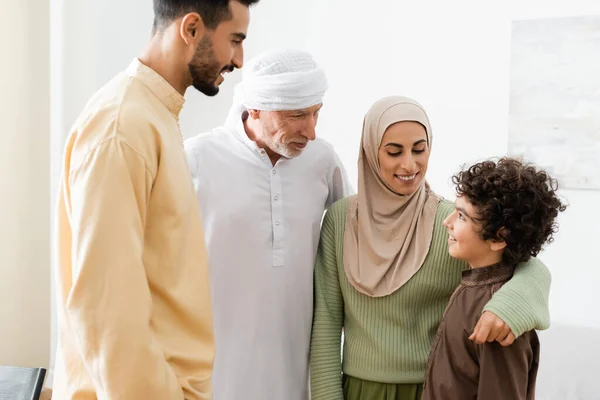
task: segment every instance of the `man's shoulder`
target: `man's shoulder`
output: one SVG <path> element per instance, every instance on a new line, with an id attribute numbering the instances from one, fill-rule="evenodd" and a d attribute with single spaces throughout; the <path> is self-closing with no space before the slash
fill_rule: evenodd
<path id="1" fill-rule="evenodd" d="M 125 86 L 127 85 L 126 78 L 123 74 L 119 74 L 101 87 L 91 96 L 75 120 L 70 129 L 68 141 L 73 144 L 71 157 L 75 160 L 79 157 L 83 157 L 92 150 L 104 143 L 109 139 L 116 135 L 118 123 L 122 110 L 121 108 L 125 91 Z"/>
<path id="2" fill-rule="evenodd" d="M 315 146 L 323 150 L 328 151 L 334 151 L 334 146 L 325 139 L 318 137 L 316 138 L 315 138 L 313 142 Z"/>
<path id="3" fill-rule="evenodd" d="M 320 138 L 316 138 L 309 146 L 312 147 L 312 151 L 326 157 L 333 158 L 338 156 L 333 145 L 324 139 Z"/>
<path id="4" fill-rule="evenodd" d="M 211 165 L 211 163 L 219 162 L 233 150 L 235 145 L 235 136 L 230 130 L 225 127 L 218 127 L 209 131 L 197 134 L 184 140 L 183 146 L 189 166 L 195 176 L 202 171 L 206 173 L 213 173 L 208 169 L 204 168 L 200 169 L 200 159 L 203 165 Z"/>
<path id="5" fill-rule="evenodd" d="M 155 117 L 148 94 L 140 84 L 123 72 L 114 77 L 95 92 L 90 98 L 74 123 L 72 129 L 73 134 L 89 129 L 91 134 L 98 135 L 101 141 L 107 135 L 112 135 L 116 133 L 125 134 L 132 128 L 136 131 L 152 124 Z"/>
<path id="6" fill-rule="evenodd" d="M 320 138 L 317 138 L 309 143 L 299 159 L 302 160 L 302 163 L 307 163 L 313 166 L 317 166 L 321 169 L 329 170 L 333 168 L 338 167 L 341 163 L 340 158 L 335 151 L 334 146 L 325 140 Z"/>
<path id="7" fill-rule="evenodd" d="M 85 158 L 89 152 L 113 138 L 133 149 L 135 153 L 142 157 L 152 171 L 157 161 L 158 148 L 162 141 L 154 139 L 156 135 L 166 134 L 170 135 L 176 134 L 177 128 L 174 121 L 172 125 L 172 132 L 162 132 L 167 126 L 156 111 L 160 105 L 154 99 L 147 88 L 123 72 L 118 74 L 96 91 L 90 98 L 71 128 L 69 142 L 72 143 L 71 154 L 73 161 Z"/>
<path id="8" fill-rule="evenodd" d="M 197 134 L 184 140 L 184 146 L 187 151 L 194 151 L 201 150 L 204 148 L 212 148 L 216 146 L 226 146 L 231 140 L 233 136 L 227 127 L 221 126 L 208 131 Z"/>

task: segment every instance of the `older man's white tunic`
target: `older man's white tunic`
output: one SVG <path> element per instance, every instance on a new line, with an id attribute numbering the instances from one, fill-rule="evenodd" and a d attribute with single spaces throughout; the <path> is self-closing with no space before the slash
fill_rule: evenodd
<path id="1" fill-rule="evenodd" d="M 201 212 L 209 260 L 216 346 L 216 358 L 213 378 L 214 400 L 308 400 L 308 360 L 313 308 L 313 269 L 319 238 L 321 220 L 325 209 L 335 201 L 353 193 L 340 160 L 330 145 L 318 139 L 308 144 L 301 155 L 292 159 L 282 158 L 273 166 L 267 154 L 246 136 L 241 122 L 236 126 L 222 127 L 187 140 L 185 146 Z"/>

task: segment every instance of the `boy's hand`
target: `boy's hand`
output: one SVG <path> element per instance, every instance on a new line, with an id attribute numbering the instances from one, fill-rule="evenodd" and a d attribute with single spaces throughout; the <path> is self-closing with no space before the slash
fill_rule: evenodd
<path id="1" fill-rule="evenodd" d="M 492 312 L 487 311 L 482 314 L 473 332 L 469 339 L 474 341 L 478 344 L 482 344 L 488 342 L 498 341 L 503 346 L 509 346 L 514 342 L 515 337 L 510 328 L 505 322 Z"/>

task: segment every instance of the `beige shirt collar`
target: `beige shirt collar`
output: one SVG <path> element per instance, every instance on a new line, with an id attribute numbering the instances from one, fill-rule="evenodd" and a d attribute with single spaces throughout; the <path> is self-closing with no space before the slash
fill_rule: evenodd
<path id="1" fill-rule="evenodd" d="M 157 72 L 143 64 L 137 57 L 130 64 L 127 69 L 126 72 L 129 76 L 137 78 L 150 89 L 169 110 L 178 121 L 179 115 L 185 102 L 184 97 L 161 76 Z"/>

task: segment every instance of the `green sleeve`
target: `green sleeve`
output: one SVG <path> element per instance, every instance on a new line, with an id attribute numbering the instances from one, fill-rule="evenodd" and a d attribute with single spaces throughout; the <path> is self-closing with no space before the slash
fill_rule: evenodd
<path id="1" fill-rule="evenodd" d="M 331 209 L 325 215 L 322 227 L 320 241 L 316 258 L 314 282 L 315 300 L 310 355 L 310 374 L 311 400 L 339 400 L 343 398 L 342 383 L 341 354 L 341 334 L 344 318 L 344 304 L 339 281 L 336 254 L 336 241 L 334 216 Z"/>
<path id="2" fill-rule="evenodd" d="M 504 321 L 511 329 L 517 338 L 525 332 L 535 329 L 541 330 L 548 329 L 550 322 L 548 302 L 551 280 L 551 274 L 545 265 L 538 258 L 531 258 L 528 262 L 519 264 L 516 269 L 513 278 L 499 289 L 485 307 L 484 311 L 491 311 Z"/>

